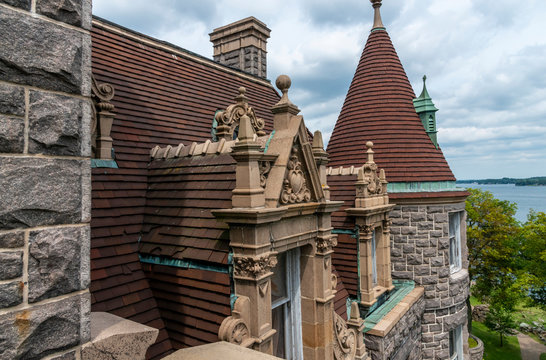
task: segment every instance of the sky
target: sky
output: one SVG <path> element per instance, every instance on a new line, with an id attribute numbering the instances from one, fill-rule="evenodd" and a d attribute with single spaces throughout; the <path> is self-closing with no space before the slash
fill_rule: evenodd
<path id="1" fill-rule="evenodd" d="M 382 18 L 416 94 L 422 92 L 422 75 L 427 74 L 427 88 L 437 108 L 438 141 L 457 179 L 546 176 L 546 19 L 546 0 L 383 0 Z M 93 0 L 93 14 L 147 35 L 169 42 L 212 59 L 212 46 L 208 35 L 213 29 L 253 15 L 271 28 L 271 37 L 268 41 L 268 78 L 274 81 L 279 74 L 288 74 L 292 80 L 289 97 L 301 110 L 309 129 L 321 130 L 326 143 L 330 137 L 373 22 L 373 10 L 368 0 L 178 0 Z"/>

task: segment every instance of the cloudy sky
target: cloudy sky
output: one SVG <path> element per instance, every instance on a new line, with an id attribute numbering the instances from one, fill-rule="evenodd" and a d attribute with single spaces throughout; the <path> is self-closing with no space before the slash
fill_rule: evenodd
<path id="1" fill-rule="evenodd" d="M 440 110 L 437 114 L 439 143 L 455 174 L 458 179 L 504 177 L 546 176 L 546 0 L 515 1 L 511 0 L 384 0 L 382 18 L 417 95 L 422 89 L 422 75 L 427 74 L 427 86 L 435 104 Z M 327 140 L 332 131 L 372 24 L 373 10 L 368 0 L 284 0 L 268 1 L 246 0 L 93 0 L 93 14 L 129 28 L 172 43 L 207 57 L 212 57 L 212 47 L 208 34 L 215 28 L 252 15 L 265 22 L 272 31 L 268 44 L 268 77 L 273 80 L 281 73 L 292 77 L 291 100 L 299 106 L 310 129 L 320 129 Z"/>

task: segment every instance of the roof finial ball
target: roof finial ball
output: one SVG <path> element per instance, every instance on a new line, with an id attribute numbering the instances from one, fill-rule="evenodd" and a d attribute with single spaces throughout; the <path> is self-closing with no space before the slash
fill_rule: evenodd
<path id="1" fill-rule="evenodd" d="M 373 157 L 374 151 L 372 150 L 373 146 L 373 142 L 369 141 L 367 141 L 365 145 L 366 145 L 367 149 L 367 162 L 369 163 L 373 163 L 374 161 Z"/>
<path id="2" fill-rule="evenodd" d="M 289 89 L 291 85 L 291 80 L 289 76 L 285 75 L 281 75 L 277 77 L 276 81 L 276 85 L 278 89 L 282 91 L 282 97 L 279 103 L 283 103 L 287 102 L 290 103 L 290 101 L 287 94 Z"/>
<path id="3" fill-rule="evenodd" d="M 373 26 L 372 31 L 376 29 L 385 29 L 384 25 L 383 25 L 380 13 L 380 8 L 382 4 L 382 0 L 370 0 L 374 9 L 374 22 Z"/>

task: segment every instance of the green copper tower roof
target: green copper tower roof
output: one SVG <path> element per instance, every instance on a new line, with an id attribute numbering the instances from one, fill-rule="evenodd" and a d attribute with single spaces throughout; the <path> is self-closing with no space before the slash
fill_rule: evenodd
<path id="1" fill-rule="evenodd" d="M 419 97 L 413 99 L 415 109 L 418 114 L 425 112 L 429 112 L 433 111 L 434 112 L 438 111 L 433 102 L 430 96 L 426 87 L 426 80 L 427 78 L 425 74 L 423 77 L 423 89 Z"/>

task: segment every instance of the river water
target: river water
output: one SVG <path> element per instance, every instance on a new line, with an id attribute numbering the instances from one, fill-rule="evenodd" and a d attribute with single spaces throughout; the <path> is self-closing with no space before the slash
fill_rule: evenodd
<path id="1" fill-rule="evenodd" d="M 483 190 L 490 191 L 494 197 L 503 200 L 507 200 L 511 202 L 515 202 L 517 205 L 516 219 L 521 222 L 525 222 L 530 209 L 534 209 L 536 211 L 546 212 L 546 186 L 516 186 L 513 184 L 495 184 L 489 185 L 481 184 L 458 184 L 459 187 L 472 188 L 477 188 Z"/>

